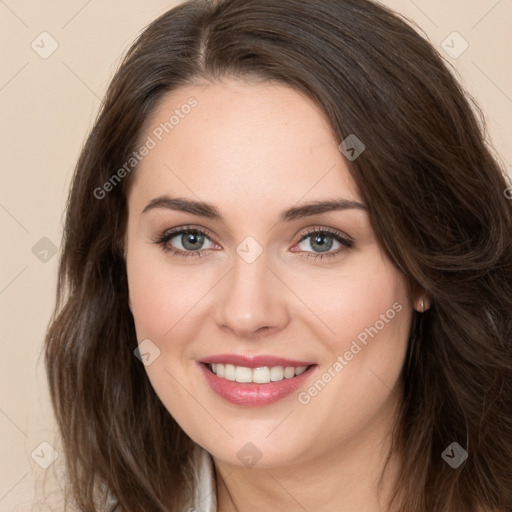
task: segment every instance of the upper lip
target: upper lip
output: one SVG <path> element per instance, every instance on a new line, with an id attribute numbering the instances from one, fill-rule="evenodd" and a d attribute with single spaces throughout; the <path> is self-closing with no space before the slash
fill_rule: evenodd
<path id="1" fill-rule="evenodd" d="M 222 354 L 209 356 L 201 360 L 202 363 L 225 364 L 231 364 L 237 366 L 252 368 L 265 367 L 273 367 L 277 366 L 288 367 L 303 367 L 312 365 L 312 362 L 293 360 L 270 355 L 243 356 L 234 354 Z"/>

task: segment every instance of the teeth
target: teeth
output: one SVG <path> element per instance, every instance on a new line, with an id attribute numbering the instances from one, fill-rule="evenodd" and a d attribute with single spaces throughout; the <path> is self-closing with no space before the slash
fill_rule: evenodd
<path id="1" fill-rule="evenodd" d="M 252 381 L 255 383 L 266 383 L 270 382 L 270 378 L 271 374 L 270 369 L 267 367 L 262 367 L 260 368 L 254 368 L 252 371 Z"/>
<path id="2" fill-rule="evenodd" d="M 226 364 L 225 367 L 225 373 L 224 378 L 231 381 L 235 381 L 236 374 L 235 371 L 235 366 L 231 364 Z"/>
<path id="3" fill-rule="evenodd" d="M 251 369 L 244 367 L 237 366 L 235 369 L 235 380 L 240 383 L 245 383 L 252 382 L 252 369 Z"/>
<path id="4" fill-rule="evenodd" d="M 235 381 L 241 383 L 266 383 L 279 381 L 301 375 L 307 368 L 306 366 L 302 367 L 281 367 L 283 366 L 250 368 L 239 366 L 235 366 L 231 364 L 218 364 L 209 364 L 210 369 L 219 377 L 224 378 L 231 381 Z"/>

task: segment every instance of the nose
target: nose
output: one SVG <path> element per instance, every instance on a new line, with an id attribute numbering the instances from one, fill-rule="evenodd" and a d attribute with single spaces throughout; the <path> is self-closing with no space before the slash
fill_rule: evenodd
<path id="1" fill-rule="evenodd" d="M 284 328 L 289 321 L 288 303 L 287 298 L 290 292 L 277 272 L 270 268 L 265 250 L 255 261 L 249 263 L 237 254 L 234 256 L 233 267 L 218 286 L 219 295 L 216 304 L 215 321 L 221 329 L 231 332 L 236 338 L 253 339 L 276 332 Z"/>

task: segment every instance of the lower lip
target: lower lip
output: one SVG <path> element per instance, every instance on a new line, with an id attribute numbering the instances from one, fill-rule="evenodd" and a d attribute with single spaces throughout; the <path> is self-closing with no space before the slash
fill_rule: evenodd
<path id="1" fill-rule="evenodd" d="M 309 366 L 301 375 L 291 378 L 279 381 L 262 384 L 254 383 L 240 383 L 219 377 L 210 370 L 205 363 L 198 363 L 199 367 L 206 379 L 212 390 L 225 400 L 236 405 L 251 407 L 270 405 L 284 398 L 300 388 L 309 377 L 317 365 Z"/>

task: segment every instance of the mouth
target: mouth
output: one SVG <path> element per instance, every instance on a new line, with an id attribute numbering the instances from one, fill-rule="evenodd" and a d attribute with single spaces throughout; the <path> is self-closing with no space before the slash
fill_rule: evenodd
<path id="1" fill-rule="evenodd" d="M 214 363 L 205 363 L 208 370 L 220 378 L 230 381 L 241 383 L 246 383 L 267 384 L 271 382 L 279 382 L 287 379 L 291 379 L 300 375 L 313 365 L 301 366 L 297 367 L 291 366 L 265 366 L 252 368 L 230 364 Z"/>
<path id="2" fill-rule="evenodd" d="M 286 366 L 276 365 L 274 360 L 270 366 L 264 366 L 252 360 L 244 363 L 252 366 L 241 366 L 230 363 L 210 362 L 205 361 L 197 362 L 199 368 L 211 390 L 224 401 L 239 406 L 252 407 L 269 405 L 277 402 L 292 394 L 307 383 L 319 367 L 315 364 L 302 364 L 305 362 L 293 362 L 298 366 Z"/>

